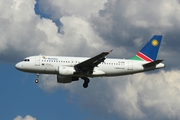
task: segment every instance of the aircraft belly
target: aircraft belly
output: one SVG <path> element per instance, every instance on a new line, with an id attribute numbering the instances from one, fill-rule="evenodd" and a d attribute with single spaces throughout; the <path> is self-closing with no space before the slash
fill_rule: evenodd
<path id="1" fill-rule="evenodd" d="M 132 74 L 142 72 L 144 71 L 144 68 L 140 65 L 135 65 L 134 64 L 133 69 L 129 69 L 129 67 L 127 66 L 119 66 L 113 67 L 115 66 L 111 67 L 107 67 L 106 70 L 104 67 L 103 70 L 105 73 L 104 77 L 105 76 L 118 76 Z"/>
<path id="2" fill-rule="evenodd" d="M 126 69 L 122 67 L 113 67 L 115 66 L 111 67 L 110 66 L 108 67 L 104 68 L 106 67 L 102 68 L 102 71 L 106 72 L 105 73 L 104 77 L 105 76 L 112 76 L 121 75 L 125 70 L 126 72 Z"/>

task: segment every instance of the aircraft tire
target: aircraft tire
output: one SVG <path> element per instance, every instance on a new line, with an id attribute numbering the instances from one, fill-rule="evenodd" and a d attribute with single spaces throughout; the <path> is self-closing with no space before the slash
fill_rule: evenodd
<path id="1" fill-rule="evenodd" d="M 35 83 L 38 83 L 40 81 L 37 79 L 35 79 Z"/>
<path id="2" fill-rule="evenodd" d="M 85 82 L 83 85 L 84 88 L 87 88 L 88 87 L 88 83 Z"/>

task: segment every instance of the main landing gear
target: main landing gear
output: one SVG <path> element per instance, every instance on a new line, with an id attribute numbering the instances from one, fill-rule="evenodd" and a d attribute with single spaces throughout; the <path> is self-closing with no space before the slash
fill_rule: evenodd
<path id="1" fill-rule="evenodd" d="M 40 82 L 39 81 L 39 74 L 37 72 L 35 82 L 36 83 Z"/>
<path id="2" fill-rule="evenodd" d="M 88 83 L 90 82 L 89 78 L 81 78 L 84 80 L 83 87 L 86 88 L 88 87 Z"/>

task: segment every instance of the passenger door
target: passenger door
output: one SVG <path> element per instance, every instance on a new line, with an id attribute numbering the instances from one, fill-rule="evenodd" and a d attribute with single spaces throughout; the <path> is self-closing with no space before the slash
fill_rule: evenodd
<path id="1" fill-rule="evenodd" d="M 35 58 L 35 66 L 40 66 L 40 59 L 41 55 L 37 56 Z"/>

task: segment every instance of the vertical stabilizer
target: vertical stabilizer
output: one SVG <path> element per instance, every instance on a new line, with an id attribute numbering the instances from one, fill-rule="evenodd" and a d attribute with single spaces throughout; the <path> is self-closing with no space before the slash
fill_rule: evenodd
<path id="1" fill-rule="evenodd" d="M 162 37 L 162 35 L 154 35 L 146 45 L 133 57 L 130 59 L 135 60 L 142 60 L 151 62 L 156 60 L 159 49 L 161 43 Z"/>

